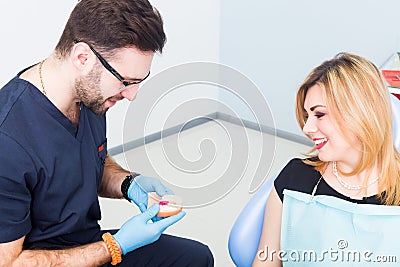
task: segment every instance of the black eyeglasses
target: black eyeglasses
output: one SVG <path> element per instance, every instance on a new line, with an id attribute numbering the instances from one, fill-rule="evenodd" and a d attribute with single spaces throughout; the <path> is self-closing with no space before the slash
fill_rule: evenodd
<path id="1" fill-rule="evenodd" d="M 125 89 L 125 87 L 132 85 L 139 84 L 149 77 L 150 73 L 150 72 L 141 80 L 139 81 L 129 82 L 124 79 L 106 60 L 92 47 L 89 44 L 89 46 L 92 51 L 96 56 L 104 67 L 118 79 L 123 85 L 119 90 L 121 91 Z"/>

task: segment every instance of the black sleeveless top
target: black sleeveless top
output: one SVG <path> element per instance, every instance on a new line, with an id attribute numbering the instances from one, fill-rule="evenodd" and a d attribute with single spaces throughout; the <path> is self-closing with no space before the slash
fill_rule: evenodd
<path id="1" fill-rule="evenodd" d="M 295 191 L 311 194 L 314 188 L 322 174 L 315 170 L 314 167 L 306 164 L 300 159 L 296 158 L 291 160 L 283 169 L 278 176 L 274 182 L 275 188 L 281 200 L 283 201 L 283 189 L 289 189 Z M 326 183 L 324 179 L 321 179 L 316 192 L 315 195 L 327 195 L 332 196 L 355 203 L 362 204 L 382 204 L 377 196 L 377 195 L 366 197 L 362 199 L 354 199 L 344 195 L 338 192 Z"/>

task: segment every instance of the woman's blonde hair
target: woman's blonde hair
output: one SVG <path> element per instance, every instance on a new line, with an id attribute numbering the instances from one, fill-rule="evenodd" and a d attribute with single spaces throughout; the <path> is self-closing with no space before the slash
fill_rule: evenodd
<path id="1" fill-rule="evenodd" d="M 307 114 L 304 108 L 304 103 L 307 92 L 310 87 L 317 85 L 322 89 L 325 97 L 328 112 L 335 122 L 339 129 L 349 131 L 357 137 L 362 145 L 361 159 L 358 165 L 349 175 L 353 175 L 364 170 L 371 170 L 377 162 L 379 170 L 379 196 L 382 202 L 387 205 L 400 205 L 400 155 L 394 145 L 392 121 L 392 111 L 389 93 L 384 80 L 379 70 L 374 64 L 362 57 L 352 54 L 343 52 L 338 54 L 332 59 L 324 62 L 319 66 L 313 69 L 299 88 L 296 99 L 296 115 L 299 126 L 303 129 L 307 118 Z M 314 148 L 306 155 L 312 158 L 304 161 L 308 164 L 314 166 L 318 171 L 323 172 L 329 163 L 318 160 L 318 151 Z"/>

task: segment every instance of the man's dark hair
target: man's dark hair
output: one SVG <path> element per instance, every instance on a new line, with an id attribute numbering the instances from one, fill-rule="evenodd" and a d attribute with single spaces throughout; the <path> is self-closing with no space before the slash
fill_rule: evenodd
<path id="1" fill-rule="evenodd" d="M 65 57 L 70 51 L 75 42 L 85 42 L 104 53 L 112 52 L 112 50 L 125 47 L 135 47 L 142 51 L 162 52 L 163 47 L 166 41 L 166 37 L 163 28 L 163 21 L 158 11 L 146 0 L 81 0 L 76 6 L 72 12 L 68 20 L 62 35 L 55 49 L 61 57 Z"/>

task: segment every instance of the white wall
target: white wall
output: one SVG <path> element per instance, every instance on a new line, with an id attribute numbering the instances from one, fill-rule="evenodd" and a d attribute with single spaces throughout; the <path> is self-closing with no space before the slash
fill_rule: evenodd
<path id="1" fill-rule="evenodd" d="M 313 68 L 340 51 L 354 52 L 366 57 L 379 66 L 395 51 L 400 50 L 400 32 L 398 28 L 398 10 L 400 10 L 400 1 L 396 0 L 337 0 L 333 1 L 303 0 L 255 1 L 221 0 L 220 62 L 235 67 L 255 82 L 263 93 L 271 107 L 277 128 L 297 134 L 302 135 L 295 120 L 294 108 L 295 94 L 298 86 Z M 223 93 L 219 96 L 221 102 L 241 102 Z M 252 120 L 251 115 L 244 108 L 241 113 L 244 118 Z"/>
<path id="2" fill-rule="evenodd" d="M 1 38 L 0 61 L 1 68 L 0 77 L 0 85 L 2 86 L 18 73 L 22 69 L 38 62 L 48 56 L 52 51 L 56 45 L 61 34 L 69 14 L 76 2 L 77 1 L 58 1 L 44 0 L 40 1 L 24 0 L 0 0 L 0 34 Z"/>
<path id="3" fill-rule="evenodd" d="M 277 128 L 301 135 L 294 118 L 294 101 L 296 88 L 312 68 L 340 51 L 348 51 L 358 53 L 370 59 L 378 65 L 382 64 L 393 52 L 400 49 L 400 33 L 397 29 L 400 0 L 351 0 L 324 1 L 314 0 L 301 1 L 295 0 L 266 1 L 210 0 L 199 1 L 191 0 L 151 0 L 163 16 L 168 40 L 163 55 L 155 57 L 152 70 L 152 76 L 172 66 L 187 62 L 200 61 L 220 62 L 237 69 L 256 83 L 266 98 L 271 107 Z M 21 69 L 37 62 L 50 54 L 57 42 L 68 16 L 77 1 L 60 1 L 0 0 L 0 33 L 2 42 L 0 52 L 1 63 L 0 84 L 4 84 Z M 187 90 L 178 97 L 170 98 L 163 105 L 167 107 L 178 106 L 189 98 L 204 97 L 233 105 L 241 117 L 250 120 L 254 119 L 239 100 L 220 90 L 204 90 L 200 88 L 196 91 Z M 124 117 L 129 105 L 127 101 L 112 108 L 109 113 L 108 135 L 110 148 L 119 145 L 123 142 L 123 127 L 125 119 L 135 120 L 135 114 Z M 171 111 L 167 110 L 163 114 L 161 109 L 160 116 L 154 116 L 153 123 L 150 132 L 161 130 L 162 123 Z M 206 114 L 215 111 L 216 107 L 211 104 L 196 112 Z M 188 116 L 174 118 L 176 123 L 186 121 Z M 136 101 L 138 105 L 147 100 L 139 96 Z M 131 139 L 142 137 L 136 133 Z"/>
<path id="4" fill-rule="evenodd" d="M 192 0 L 151 0 L 152 4 L 159 10 L 164 20 L 167 42 L 162 55 L 156 55 L 153 64 L 150 78 L 167 69 L 180 64 L 198 61 L 202 61 L 219 62 L 219 17 L 220 13 L 219 4 L 219 0 L 204 0 L 200 1 Z M 197 106 L 190 115 L 186 112 L 175 112 L 175 114 L 171 115 L 173 107 L 178 107 L 187 101 L 200 97 L 214 99 L 218 99 L 218 91 L 210 87 L 204 90 L 203 86 L 196 87 L 190 86 L 185 86 L 175 93 L 173 97 L 166 97 L 161 101 L 157 103 L 157 106 L 162 108 L 155 108 L 151 118 L 151 123 L 145 133 L 150 134 L 164 129 L 163 122 L 173 116 L 173 124 L 178 124 L 183 123 L 197 114 L 208 114 L 217 110 L 217 105 L 205 106 Z M 125 120 L 142 121 L 144 116 L 149 115 L 142 107 L 150 105 L 147 101 L 153 101 L 146 97 L 146 93 L 151 94 L 150 92 L 140 92 L 136 100 L 131 103 L 125 101 L 114 107 L 108 112 L 108 141 L 109 147 L 113 147 L 134 140 L 143 136 L 143 131 L 139 132 L 132 128 L 132 131 L 127 130 L 123 137 L 123 128 Z M 142 86 L 143 90 L 155 90 L 167 92 L 168 88 L 149 88 Z M 127 113 L 128 105 L 132 105 L 133 111 Z M 139 127 L 142 127 L 142 123 L 138 123 Z"/>

